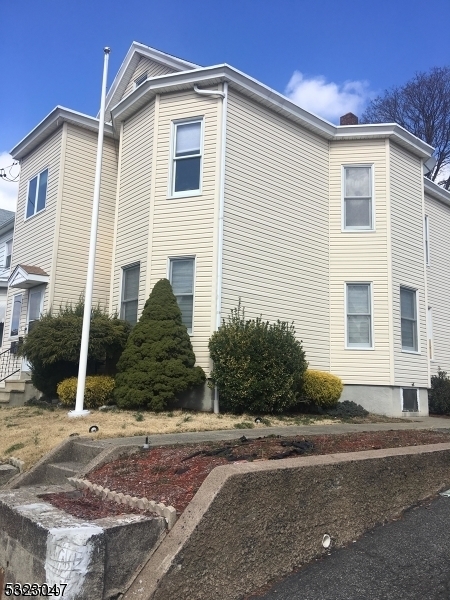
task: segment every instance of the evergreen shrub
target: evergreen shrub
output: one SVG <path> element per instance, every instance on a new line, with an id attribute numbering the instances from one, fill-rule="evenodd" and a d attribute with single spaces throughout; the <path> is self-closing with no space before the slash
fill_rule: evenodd
<path id="1" fill-rule="evenodd" d="M 31 368 L 31 378 L 34 386 L 43 393 L 45 397 L 55 398 L 57 394 L 57 386 L 59 382 L 78 374 L 84 306 L 84 302 L 81 298 L 75 306 L 69 305 L 60 308 L 58 313 L 54 314 L 50 311 L 39 319 L 26 337 L 20 349 L 20 354 L 26 358 Z M 92 308 L 88 352 L 87 375 L 95 374 L 100 371 L 109 375 L 115 375 L 116 364 L 125 346 L 131 327 L 126 321 L 119 319 L 116 315 L 110 316 L 99 307 Z"/>
<path id="2" fill-rule="evenodd" d="M 428 393 L 429 407 L 429 411 L 434 414 L 442 414 L 446 415 L 450 414 L 450 379 L 445 371 L 442 371 L 439 367 L 438 374 L 431 377 L 431 388 Z"/>
<path id="3" fill-rule="evenodd" d="M 186 326 L 182 322 L 181 312 L 168 279 L 162 279 L 156 283 L 145 305 L 141 316 L 131 333 L 124 351 L 117 365 L 118 370 L 114 395 L 119 407 L 126 408 L 146 408 L 152 410 L 163 410 L 170 401 L 176 400 L 180 393 L 190 390 L 205 381 L 205 375 L 202 368 L 195 365 L 195 356 Z"/>
<path id="4" fill-rule="evenodd" d="M 301 396 L 303 401 L 325 408 L 331 407 L 337 404 L 343 390 L 343 384 L 341 379 L 331 373 L 308 369 L 304 375 Z"/>
<path id="5" fill-rule="evenodd" d="M 84 405 L 86 408 L 95 409 L 108 403 L 113 398 L 114 381 L 113 377 L 101 375 L 86 376 L 84 399 Z M 62 405 L 69 406 L 75 405 L 78 379 L 74 376 L 59 383 L 57 387 L 57 393 Z"/>
<path id="6" fill-rule="evenodd" d="M 294 325 L 279 320 L 275 323 L 263 322 L 261 317 L 254 319 L 246 319 L 244 310 L 239 302 L 238 308 L 232 310 L 227 321 L 223 321 L 222 325 L 211 337 L 209 343 L 210 356 L 215 365 L 211 374 L 212 384 L 218 386 L 220 397 L 220 406 L 222 410 L 238 413 L 246 412 L 259 413 L 280 413 L 291 408 L 296 404 L 298 392 L 307 364 L 301 342 L 296 339 Z"/>
<path id="7" fill-rule="evenodd" d="M 359 418 L 368 416 L 369 412 L 360 405 L 352 401 L 342 401 L 344 402 L 339 402 L 332 408 L 327 410 L 325 414 L 335 417 L 343 419 L 349 419 L 355 417 Z"/>

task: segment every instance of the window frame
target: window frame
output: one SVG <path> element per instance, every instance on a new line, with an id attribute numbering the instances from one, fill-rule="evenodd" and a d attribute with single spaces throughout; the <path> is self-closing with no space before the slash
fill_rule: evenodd
<path id="1" fill-rule="evenodd" d="M 147 72 L 143 73 L 134 80 L 134 89 L 138 88 L 141 85 L 146 81 L 148 80 L 148 72 L 146 71 Z"/>
<path id="2" fill-rule="evenodd" d="M 12 254 L 13 242 L 13 238 L 11 238 L 5 241 L 5 263 L 4 267 L 5 269 L 9 269 L 11 268 Z M 11 244 L 11 250 L 9 254 L 8 253 L 8 244 Z M 9 264 L 7 264 L 8 260 L 7 260 L 9 256 Z"/>
<path id="3" fill-rule="evenodd" d="M 26 221 L 41 213 L 45 211 L 47 206 L 48 187 L 49 177 L 49 167 L 47 166 L 38 173 L 33 177 L 28 180 L 27 185 L 27 191 L 25 205 L 25 214 L 24 221 Z M 39 186 L 41 175 L 47 171 L 47 181 L 45 193 L 44 207 L 37 211 L 37 202 L 39 190 Z M 30 186 L 31 182 L 37 178 L 35 197 L 34 208 L 34 212 L 27 217 Z"/>
<path id="4" fill-rule="evenodd" d="M 168 191 L 167 199 L 199 196 L 202 195 L 203 172 L 204 154 L 204 117 L 202 116 L 190 118 L 179 119 L 171 121 L 170 140 L 169 176 Z M 188 123 L 200 123 L 200 153 L 192 156 L 193 157 L 200 156 L 199 189 L 175 192 L 175 189 L 176 161 L 192 157 L 180 157 L 176 158 L 176 136 L 178 125 L 190 124 Z"/>
<path id="5" fill-rule="evenodd" d="M 179 255 L 175 256 L 169 256 L 167 260 L 167 277 L 172 287 L 172 263 L 177 260 L 192 260 L 194 264 L 193 272 L 192 291 L 192 325 L 191 329 L 187 328 L 188 334 L 192 337 L 194 334 L 195 312 L 195 292 L 196 272 L 197 264 L 196 255 Z M 177 297 L 175 293 L 173 294 Z"/>
<path id="6" fill-rule="evenodd" d="M 349 281 L 344 283 L 344 304 L 345 326 L 345 350 L 372 351 L 375 349 L 374 334 L 374 316 L 373 293 L 373 282 L 367 281 Z M 370 303 L 370 345 L 349 345 L 348 336 L 348 285 L 364 285 L 369 287 Z"/>
<path id="7" fill-rule="evenodd" d="M 405 353 L 414 354 L 421 354 L 420 349 L 420 337 L 419 314 L 419 290 L 405 285 L 400 285 L 399 305 L 400 319 L 400 331 L 401 351 Z M 415 300 L 414 304 L 415 310 L 416 336 L 416 347 L 415 349 L 404 347 L 403 344 L 401 328 L 402 315 L 401 306 L 401 293 L 402 289 L 415 294 Z"/>
<path id="8" fill-rule="evenodd" d="M 348 163 L 341 165 L 341 231 L 348 233 L 361 233 L 376 232 L 375 213 L 375 167 L 374 163 L 364 163 L 346 164 Z M 345 196 L 346 190 L 346 168 L 370 168 L 370 175 L 369 179 L 371 196 L 370 195 L 371 209 L 370 213 L 371 217 L 371 227 L 362 227 L 346 226 L 346 201 L 347 197 Z M 351 199 L 359 197 L 348 197 Z"/>
<path id="9" fill-rule="evenodd" d="M 430 251 L 429 230 L 429 216 L 425 214 L 424 219 L 424 244 L 425 258 L 425 262 L 426 266 L 430 266 Z"/>
<path id="10" fill-rule="evenodd" d="M 15 339 L 19 337 L 20 331 L 20 327 L 23 305 L 23 292 L 13 294 L 11 305 L 11 314 L 9 326 L 9 339 Z M 14 309 L 15 299 L 20 296 L 20 304 L 21 306 L 19 314 L 19 319 L 17 331 L 17 335 L 12 333 L 12 329 Z"/>
<path id="11" fill-rule="evenodd" d="M 141 278 L 140 261 L 138 261 L 121 267 L 120 292 L 119 299 L 120 297 L 120 306 L 119 315 L 122 320 L 125 320 L 124 315 L 124 304 L 128 302 L 137 302 L 136 315 L 136 323 L 138 322 L 139 300 L 139 295 Z M 125 288 L 124 284 L 125 272 L 135 268 L 139 268 L 139 272 L 137 292 L 137 297 L 124 300 L 124 292 Z M 136 325 L 134 323 L 132 326 Z"/>
<path id="12" fill-rule="evenodd" d="M 406 413 L 413 414 L 420 412 L 420 399 L 419 388 L 413 387 L 401 387 L 401 405 L 402 413 Z M 404 392 L 405 388 L 407 390 L 415 390 L 416 393 L 417 411 L 413 411 L 405 410 L 404 407 Z"/>

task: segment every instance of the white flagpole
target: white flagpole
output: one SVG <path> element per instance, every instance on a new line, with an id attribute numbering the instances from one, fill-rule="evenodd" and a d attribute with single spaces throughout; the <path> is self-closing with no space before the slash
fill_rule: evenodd
<path id="1" fill-rule="evenodd" d="M 95 260 L 100 193 L 102 158 L 103 146 L 105 105 L 107 78 L 108 64 L 110 48 L 104 47 L 104 62 L 99 125 L 96 166 L 94 188 L 92 217 L 86 286 L 81 345 L 75 410 L 68 412 L 69 417 L 77 417 L 87 415 L 90 411 L 83 409 L 86 375 L 92 302 Z"/>

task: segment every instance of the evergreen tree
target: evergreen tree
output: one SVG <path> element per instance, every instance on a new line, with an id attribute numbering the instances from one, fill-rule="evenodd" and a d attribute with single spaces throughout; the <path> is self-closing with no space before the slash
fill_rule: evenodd
<path id="1" fill-rule="evenodd" d="M 118 370 L 114 395 L 118 405 L 124 408 L 147 408 L 153 410 L 163 410 L 169 401 L 175 400 L 179 393 L 189 390 L 205 381 L 205 375 L 201 367 L 195 366 L 195 357 L 187 330 L 182 321 L 181 312 L 168 279 L 162 279 L 156 283 L 145 305 L 141 316 L 131 333 L 124 351 L 117 365 Z"/>

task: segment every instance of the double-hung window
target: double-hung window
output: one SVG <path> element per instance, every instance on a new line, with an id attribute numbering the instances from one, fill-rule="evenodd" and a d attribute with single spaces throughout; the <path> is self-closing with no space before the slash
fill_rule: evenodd
<path id="1" fill-rule="evenodd" d="M 170 258 L 169 278 L 174 294 L 176 298 L 182 314 L 182 321 L 187 328 L 189 333 L 192 333 L 193 327 L 194 284 L 194 274 L 195 258 Z"/>
<path id="2" fill-rule="evenodd" d="M 346 283 L 346 346 L 349 348 L 359 348 L 363 349 L 372 348 L 372 314 L 371 283 Z"/>
<path id="3" fill-rule="evenodd" d="M 9 240 L 5 243 L 5 268 L 10 268 L 11 264 L 12 249 L 13 239 Z"/>
<path id="4" fill-rule="evenodd" d="M 48 169 L 46 169 L 29 181 L 28 190 L 28 194 L 26 212 L 26 218 L 28 218 L 43 210 L 44 210 L 46 204 L 48 174 Z"/>
<path id="5" fill-rule="evenodd" d="M 200 192 L 201 186 L 202 138 L 202 128 L 203 124 L 202 120 L 196 120 L 185 122 L 174 122 L 173 127 L 172 170 L 170 196 L 176 196 L 191 195 Z"/>
<path id="6" fill-rule="evenodd" d="M 401 316 L 401 338 L 402 350 L 413 352 L 418 352 L 418 346 L 417 313 L 417 291 L 408 288 L 400 287 L 400 294 Z"/>
<path id="7" fill-rule="evenodd" d="M 373 204 L 372 181 L 372 166 L 344 166 L 344 195 L 343 218 L 343 230 L 373 230 Z"/>
<path id="8" fill-rule="evenodd" d="M 12 303 L 12 311 L 11 322 L 10 335 L 11 337 L 18 336 L 19 332 L 20 320 L 22 304 L 22 294 L 17 294 L 13 296 Z"/>
<path id="9" fill-rule="evenodd" d="M 140 264 L 135 265 L 124 267 L 122 271 L 122 288 L 121 309 L 120 314 L 121 318 L 127 321 L 132 325 L 135 325 L 137 321 L 139 288 L 140 270 Z"/>

